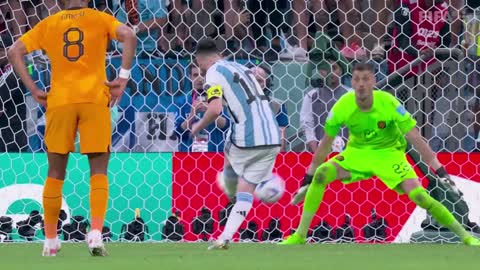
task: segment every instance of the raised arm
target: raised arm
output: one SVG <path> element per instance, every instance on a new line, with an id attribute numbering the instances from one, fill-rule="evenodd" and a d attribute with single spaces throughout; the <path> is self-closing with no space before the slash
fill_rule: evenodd
<path id="1" fill-rule="evenodd" d="M 315 152 L 317 147 L 318 142 L 315 133 L 315 128 L 312 109 L 312 103 L 310 95 L 307 93 L 304 98 L 302 104 L 300 118 L 301 128 L 303 129 L 306 139 L 306 143 L 310 152 Z"/>

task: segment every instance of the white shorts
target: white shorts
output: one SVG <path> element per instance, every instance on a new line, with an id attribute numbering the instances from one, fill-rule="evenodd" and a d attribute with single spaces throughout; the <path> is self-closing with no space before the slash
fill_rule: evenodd
<path id="1" fill-rule="evenodd" d="M 280 146 L 264 146 L 256 148 L 239 148 L 228 141 L 225 146 L 225 157 L 227 158 L 236 174 L 241 177 L 247 182 L 253 184 L 258 184 L 271 178 L 272 176 L 272 172 L 277 155 L 280 151 Z"/>

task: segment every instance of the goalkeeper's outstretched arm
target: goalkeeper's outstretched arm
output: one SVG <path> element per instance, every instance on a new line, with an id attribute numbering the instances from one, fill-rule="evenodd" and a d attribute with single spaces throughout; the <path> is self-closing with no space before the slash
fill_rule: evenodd
<path id="1" fill-rule="evenodd" d="M 407 133 L 406 136 L 407 139 L 420 154 L 421 156 L 423 161 L 436 171 L 438 171 L 441 167 L 442 169 L 442 164 L 437 160 L 436 154 L 431 148 L 426 141 L 421 135 L 418 129 L 418 128 L 415 127 Z"/>
<path id="2" fill-rule="evenodd" d="M 431 148 L 426 141 L 421 135 L 418 129 L 415 127 L 407 133 L 406 136 L 407 139 L 420 154 L 422 160 L 426 163 L 432 168 L 433 168 L 436 174 L 440 179 L 440 180 L 444 181 L 453 186 L 455 185 L 451 178 L 448 174 L 443 166 L 439 161 L 436 156 L 436 154 Z"/>

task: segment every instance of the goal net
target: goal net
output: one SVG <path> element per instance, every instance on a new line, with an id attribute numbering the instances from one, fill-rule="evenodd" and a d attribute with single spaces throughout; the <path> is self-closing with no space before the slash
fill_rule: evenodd
<path id="1" fill-rule="evenodd" d="M 214 37 L 226 58 L 253 68 L 270 101 L 283 135 L 282 152 L 278 157 L 274 169 L 286 182 L 286 193 L 278 203 L 267 205 L 257 201 L 235 239 L 243 241 L 277 241 L 290 234 L 299 223 L 302 207 L 290 205 L 291 197 L 299 187 L 312 158 L 312 153 L 323 133 L 322 128 L 330 108 L 341 95 L 351 90 L 351 73 L 353 64 L 364 59 L 376 67 L 377 88 L 393 93 L 415 118 L 422 133 L 452 176 L 453 183 L 440 182 L 423 162 L 415 150 L 409 147 L 408 157 L 424 185 L 436 199 L 442 201 L 469 230 L 480 232 L 476 223 L 480 222 L 480 182 L 478 145 L 480 128 L 478 115 L 480 107 L 477 90 L 480 84 L 480 11 L 473 0 L 459 6 L 462 1 L 392 0 L 386 1 L 272 0 L 194 1 L 168 0 L 136 1 L 96 1 L 90 3 L 93 7 L 112 14 L 138 31 L 138 49 L 127 90 L 120 103 L 111 109 L 113 127 L 111 160 L 109 168 L 110 196 L 103 237 L 111 241 L 204 241 L 217 237 L 225 225 L 231 205 L 216 183 L 217 174 L 223 170 L 223 145 L 229 122 L 228 113 L 222 114 L 228 124 L 213 127 L 193 138 L 181 125 L 193 113 L 193 119 L 201 118 L 201 110 L 194 115 L 192 105 L 202 101 L 202 79 L 192 60 L 195 43 L 204 36 Z M 45 130 L 45 109 L 37 104 L 7 62 L 6 51 L 19 36 L 47 16 L 60 10 L 55 1 L 36 1 L 10 0 L 0 2 L 0 95 L 0 241 L 34 241 L 43 239 L 41 198 L 48 167 L 43 138 Z M 312 224 L 310 238 L 314 242 L 336 241 L 343 242 L 454 242 L 458 240 L 412 203 L 374 178 L 350 185 L 334 182 L 328 187 L 322 204 Z M 89 174 L 87 158 L 80 153 L 71 153 L 68 165 L 58 232 L 63 240 L 83 241 L 89 226 Z M 50 63 L 48 57 L 39 50 L 25 57 L 31 75 L 42 90 L 50 88 Z M 105 72 L 110 80 L 116 77 L 121 61 L 118 45 L 111 43 Z M 349 135 L 343 132 L 336 138 L 332 152 L 342 151 Z"/>

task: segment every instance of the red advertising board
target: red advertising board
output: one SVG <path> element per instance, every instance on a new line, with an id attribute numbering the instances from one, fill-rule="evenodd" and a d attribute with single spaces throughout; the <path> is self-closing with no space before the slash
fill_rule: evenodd
<path id="1" fill-rule="evenodd" d="M 392 242 L 416 207 L 409 201 L 407 195 L 400 196 L 395 192 L 390 190 L 380 181 L 375 178 L 344 186 L 339 180 L 331 184 L 326 191 L 323 202 L 312 224 L 317 225 L 321 219 L 335 228 L 344 224 L 346 214 L 351 215 L 356 241 L 363 241 L 363 236 L 362 228 L 371 221 L 371 211 L 374 207 L 378 216 L 385 218 L 388 225 L 387 240 Z M 192 241 L 199 239 L 199 236 L 192 233 L 191 223 L 204 207 L 211 210 L 215 222 L 213 238 L 218 236 L 222 229 L 218 225 L 218 213 L 228 202 L 226 197 L 216 184 L 216 174 L 223 169 L 223 155 L 216 153 L 176 153 L 173 158 L 173 211 L 179 211 L 182 220 L 186 227 L 185 240 Z M 276 204 L 268 205 L 256 201 L 246 221 L 254 221 L 259 225 L 260 231 L 268 227 L 269 221 L 273 218 L 278 218 L 281 223 L 281 230 L 287 234 L 298 225 L 301 212 L 301 206 L 293 206 L 289 204 L 292 195 L 300 185 L 312 157 L 310 153 L 283 153 L 277 157 L 274 171 L 284 178 L 286 183 L 286 192 L 283 198 Z M 456 154 L 442 153 L 438 157 L 446 166 L 449 173 L 465 178 L 480 182 L 480 177 L 478 165 L 480 161 L 480 155 L 460 153 Z M 422 176 L 421 172 L 417 168 L 417 173 Z M 242 227 L 246 226 L 245 222 Z"/>

